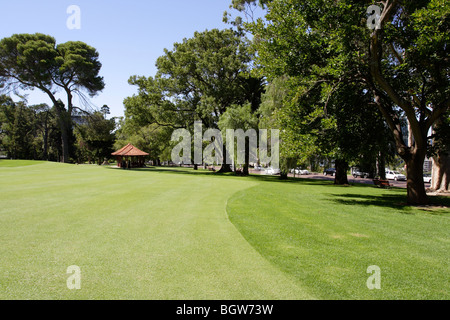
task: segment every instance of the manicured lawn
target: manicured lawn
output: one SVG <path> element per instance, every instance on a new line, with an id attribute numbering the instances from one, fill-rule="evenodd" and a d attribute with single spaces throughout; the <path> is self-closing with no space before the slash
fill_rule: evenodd
<path id="1" fill-rule="evenodd" d="M 450 249 L 450 209 L 438 208 L 428 211 L 404 206 L 405 190 L 395 189 L 385 190 L 363 185 L 347 187 L 309 181 L 296 183 L 264 183 L 235 194 L 228 202 L 227 208 L 231 220 L 248 241 L 261 255 L 305 286 L 314 297 L 320 299 L 450 299 L 449 275 Z M 367 281 L 370 276 L 367 272 L 368 266 L 378 266 L 381 270 L 381 290 L 368 290 Z M 441 198 L 433 200 L 448 205 L 450 199 Z"/>
<path id="2" fill-rule="evenodd" d="M 208 173 L 182 174 L 165 170 L 129 171 L 97 167 L 46 163 L 22 167 L 0 168 L 0 299 L 267 299 L 308 298 L 307 293 L 299 283 L 265 259 L 249 244 L 229 221 L 225 209 L 228 198 L 236 192 L 255 185 L 253 181 L 230 177 L 215 177 Z M 81 290 L 70 291 L 67 287 L 67 267 L 77 265 L 81 270 Z"/>
<path id="3" fill-rule="evenodd" d="M 3 167 L 20 167 L 33 165 L 40 164 L 45 163 L 41 161 L 37 161 L 19 160 L 15 160 L 13 161 L 2 159 L 0 161 L 0 168 Z"/>
<path id="4" fill-rule="evenodd" d="M 191 169 L 149 169 L 128 171 L 103 167 L 0 160 L 0 299 L 304 299 L 449 299 L 449 212 L 446 208 L 428 212 L 403 206 L 404 190 L 382 190 L 367 186 L 336 187 L 329 183 L 317 181 L 281 182 L 274 178 L 222 176 L 203 171 L 195 172 Z M 379 265 L 382 273 L 382 290 L 372 291 L 366 287 L 369 265 Z M 69 276 L 66 271 L 72 264 L 81 268 L 81 290 L 69 290 L 65 284 Z"/>

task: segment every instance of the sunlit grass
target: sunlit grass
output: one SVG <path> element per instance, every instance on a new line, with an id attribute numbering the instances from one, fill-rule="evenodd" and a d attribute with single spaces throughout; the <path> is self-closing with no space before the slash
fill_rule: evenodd
<path id="1" fill-rule="evenodd" d="M 290 299 L 448 299 L 449 247 L 449 211 L 445 207 L 426 211 L 404 205 L 406 191 L 398 189 L 385 190 L 363 185 L 339 187 L 325 181 L 293 180 L 281 182 L 275 177 L 252 176 L 245 178 L 180 168 L 150 168 L 138 170 L 126 170 L 93 166 L 0 160 L 0 299 Z M 372 265 L 380 266 L 382 274 L 382 290 L 369 290 L 366 285 L 367 268 Z M 66 283 L 69 276 L 66 271 L 72 264 L 81 268 L 81 290 L 68 290 Z"/>
<path id="2" fill-rule="evenodd" d="M 446 208 L 437 208 L 427 211 L 405 206 L 405 190 L 397 189 L 385 190 L 363 185 L 348 187 L 335 186 L 330 183 L 305 182 L 301 183 L 265 183 L 236 194 L 228 202 L 228 210 L 231 220 L 245 237 L 263 256 L 307 287 L 318 299 L 449 299 L 450 289 L 448 280 L 450 251 L 450 210 Z M 368 290 L 367 280 L 371 274 L 367 274 L 368 267 L 374 265 L 381 267 L 382 290 Z M 449 204 L 449 199 L 434 199 L 433 201 Z"/>

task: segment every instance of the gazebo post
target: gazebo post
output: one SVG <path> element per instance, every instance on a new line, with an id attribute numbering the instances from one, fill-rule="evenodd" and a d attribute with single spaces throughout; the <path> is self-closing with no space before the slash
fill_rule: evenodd
<path id="1" fill-rule="evenodd" d="M 145 157 L 149 155 L 148 153 L 142 151 L 130 144 L 129 144 L 118 151 L 111 154 L 116 157 L 118 163 L 118 167 L 122 167 L 124 169 L 130 169 L 134 166 L 143 167 L 145 163 Z"/>

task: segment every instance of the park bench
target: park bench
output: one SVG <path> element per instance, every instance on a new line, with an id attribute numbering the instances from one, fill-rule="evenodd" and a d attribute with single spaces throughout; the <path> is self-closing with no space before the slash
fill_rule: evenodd
<path id="1" fill-rule="evenodd" d="M 375 185 L 382 187 L 390 187 L 390 184 L 388 180 L 386 180 L 374 179 L 373 181 Z"/>

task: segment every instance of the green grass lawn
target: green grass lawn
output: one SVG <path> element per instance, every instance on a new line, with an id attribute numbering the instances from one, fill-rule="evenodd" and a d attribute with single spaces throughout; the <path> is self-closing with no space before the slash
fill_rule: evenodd
<path id="1" fill-rule="evenodd" d="M 236 194 L 229 200 L 227 209 L 231 220 L 252 246 L 264 257 L 306 287 L 313 296 L 319 299 L 450 299 L 449 277 L 450 243 L 450 209 L 438 208 L 428 211 L 405 206 L 405 190 L 397 189 L 385 190 L 363 185 L 347 187 L 323 183 L 302 181 L 295 183 L 265 183 Z M 378 266 L 381 270 L 381 290 L 367 290 L 368 266 Z M 449 204 L 449 199 L 433 199 L 440 203 Z"/>
<path id="2" fill-rule="evenodd" d="M 449 299 L 449 246 L 449 209 L 426 211 L 404 206 L 404 190 L 382 190 L 367 186 L 336 187 L 329 183 L 305 180 L 280 182 L 274 178 L 222 176 L 204 171 L 195 172 L 191 169 L 166 169 L 154 168 L 129 171 L 95 166 L 0 160 L 0 299 L 269 299 Z M 382 273 L 382 290 L 371 291 L 366 287 L 367 269 L 371 265 L 379 265 Z M 69 290 L 65 284 L 69 276 L 66 271 L 72 264 L 81 268 L 81 290 Z"/>

